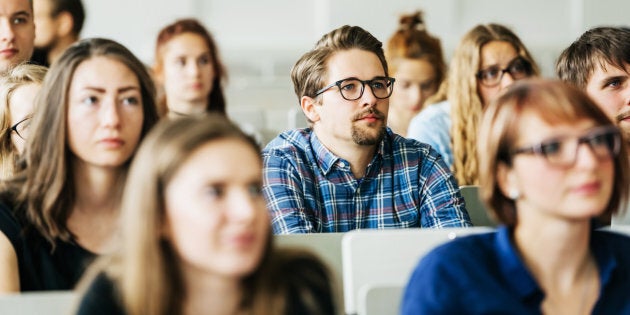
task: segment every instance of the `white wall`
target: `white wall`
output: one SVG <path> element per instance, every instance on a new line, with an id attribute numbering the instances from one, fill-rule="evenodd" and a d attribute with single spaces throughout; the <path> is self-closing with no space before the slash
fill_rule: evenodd
<path id="1" fill-rule="evenodd" d="M 531 50 L 546 76 L 553 76 L 553 66 L 558 54 L 585 30 L 597 25 L 629 25 L 630 1 L 626 0 L 442 0 L 250 0 L 84 0 L 88 14 L 83 37 L 101 36 L 113 38 L 126 45 L 148 64 L 152 63 L 155 37 L 161 27 L 179 17 L 195 17 L 203 21 L 215 36 L 230 75 L 227 90 L 229 112 L 238 120 L 251 122 L 275 132 L 287 127 L 287 110 L 298 106 L 289 77 L 289 70 L 299 56 L 310 48 L 324 33 L 345 24 L 362 26 L 384 42 L 396 29 L 399 15 L 419 8 L 424 10 L 429 32 L 441 37 L 446 56 L 450 57 L 461 36 L 475 24 L 497 22 L 510 26 Z"/>

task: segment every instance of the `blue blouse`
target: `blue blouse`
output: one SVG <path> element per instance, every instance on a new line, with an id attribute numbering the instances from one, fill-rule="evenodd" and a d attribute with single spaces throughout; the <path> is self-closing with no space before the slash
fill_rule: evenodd
<path id="1" fill-rule="evenodd" d="M 501 226 L 496 232 L 469 236 L 454 240 L 437 248 L 426 255 L 415 269 L 406 288 L 401 307 L 401 314 L 541 314 L 541 305 L 544 299 L 544 293 L 538 285 L 521 259 L 511 239 L 510 230 Z M 592 314 L 630 314 L 630 237 L 611 232 L 595 230 L 591 233 L 590 247 L 598 266 L 601 285 L 600 294 Z"/>
<path id="2" fill-rule="evenodd" d="M 414 139 L 429 145 L 440 154 L 449 168 L 453 166 L 453 154 L 451 146 L 451 138 L 450 134 L 451 122 L 450 112 L 451 108 L 449 101 L 443 101 L 438 103 L 428 106 L 421 111 L 411 120 L 407 134 L 407 138 Z"/>

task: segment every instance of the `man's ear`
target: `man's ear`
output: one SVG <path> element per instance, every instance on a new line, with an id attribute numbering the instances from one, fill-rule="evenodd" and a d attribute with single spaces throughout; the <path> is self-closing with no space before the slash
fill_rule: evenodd
<path id="1" fill-rule="evenodd" d="M 317 100 L 316 98 L 312 98 L 308 96 L 302 96 L 300 104 L 302 109 L 305 115 L 310 122 L 314 123 L 320 120 L 319 109 L 320 111 L 321 105 Z"/>
<path id="2" fill-rule="evenodd" d="M 56 18 L 57 34 L 60 37 L 70 36 L 72 34 L 72 30 L 74 26 L 74 20 L 72 16 L 69 12 L 65 11 L 61 11 Z"/>

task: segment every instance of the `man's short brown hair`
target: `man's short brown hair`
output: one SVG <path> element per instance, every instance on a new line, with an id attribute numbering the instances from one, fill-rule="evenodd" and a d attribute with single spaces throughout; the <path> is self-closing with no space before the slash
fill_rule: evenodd
<path id="1" fill-rule="evenodd" d="M 556 71 L 559 78 L 581 89 L 585 89 L 589 79 L 598 66 L 605 70 L 607 65 L 609 65 L 625 70 L 624 64 L 630 64 L 630 29 L 619 27 L 598 27 L 587 31 L 562 52 L 556 63 Z"/>

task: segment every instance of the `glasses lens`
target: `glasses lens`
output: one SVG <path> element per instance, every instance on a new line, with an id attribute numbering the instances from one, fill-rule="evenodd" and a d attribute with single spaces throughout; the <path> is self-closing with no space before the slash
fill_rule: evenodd
<path id="1" fill-rule="evenodd" d="M 343 97 L 348 100 L 355 100 L 361 97 L 363 90 L 363 86 L 362 82 L 356 79 L 348 79 L 343 81 L 339 85 L 340 91 Z"/>
<path id="2" fill-rule="evenodd" d="M 383 79 L 375 79 L 370 81 L 370 86 L 375 97 L 381 99 L 389 97 L 391 93 L 391 88 L 392 86 L 391 81 L 385 78 L 381 78 Z"/>
<path id="3" fill-rule="evenodd" d="M 518 58 L 511 62 L 507 69 L 510 74 L 514 80 L 517 80 L 529 77 L 531 74 L 531 67 L 530 63 L 526 60 L 522 58 Z"/>
<path id="4" fill-rule="evenodd" d="M 497 67 L 491 67 L 486 69 L 478 71 L 478 77 L 484 85 L 491 86 L 498 84 L 501 78 L 501 74 L 502 74 L 501 70 Z"/>
<path id="5" fill-rule="evenodd" d="M 599 132 L 586 136 L 583 141 L 588 143 L 594 154 L 599 158 L 608 158 L 612 157 L 617 154 L 620 140 L 618 132 L 612 131 L 602 131 L 604 132 Z"/>
<path id="6" fill-rule="evenodd" d="M 555 140 L 552 140 L 545 142 L 540 145 L 540 150 L 543 155 L 550 163 L 560 165 L 571 163 L 573 156 L 575 152 L 574 149 L 577 143 L 574 141 L 569 141 L 569 139 L 559 139 Z"/>

